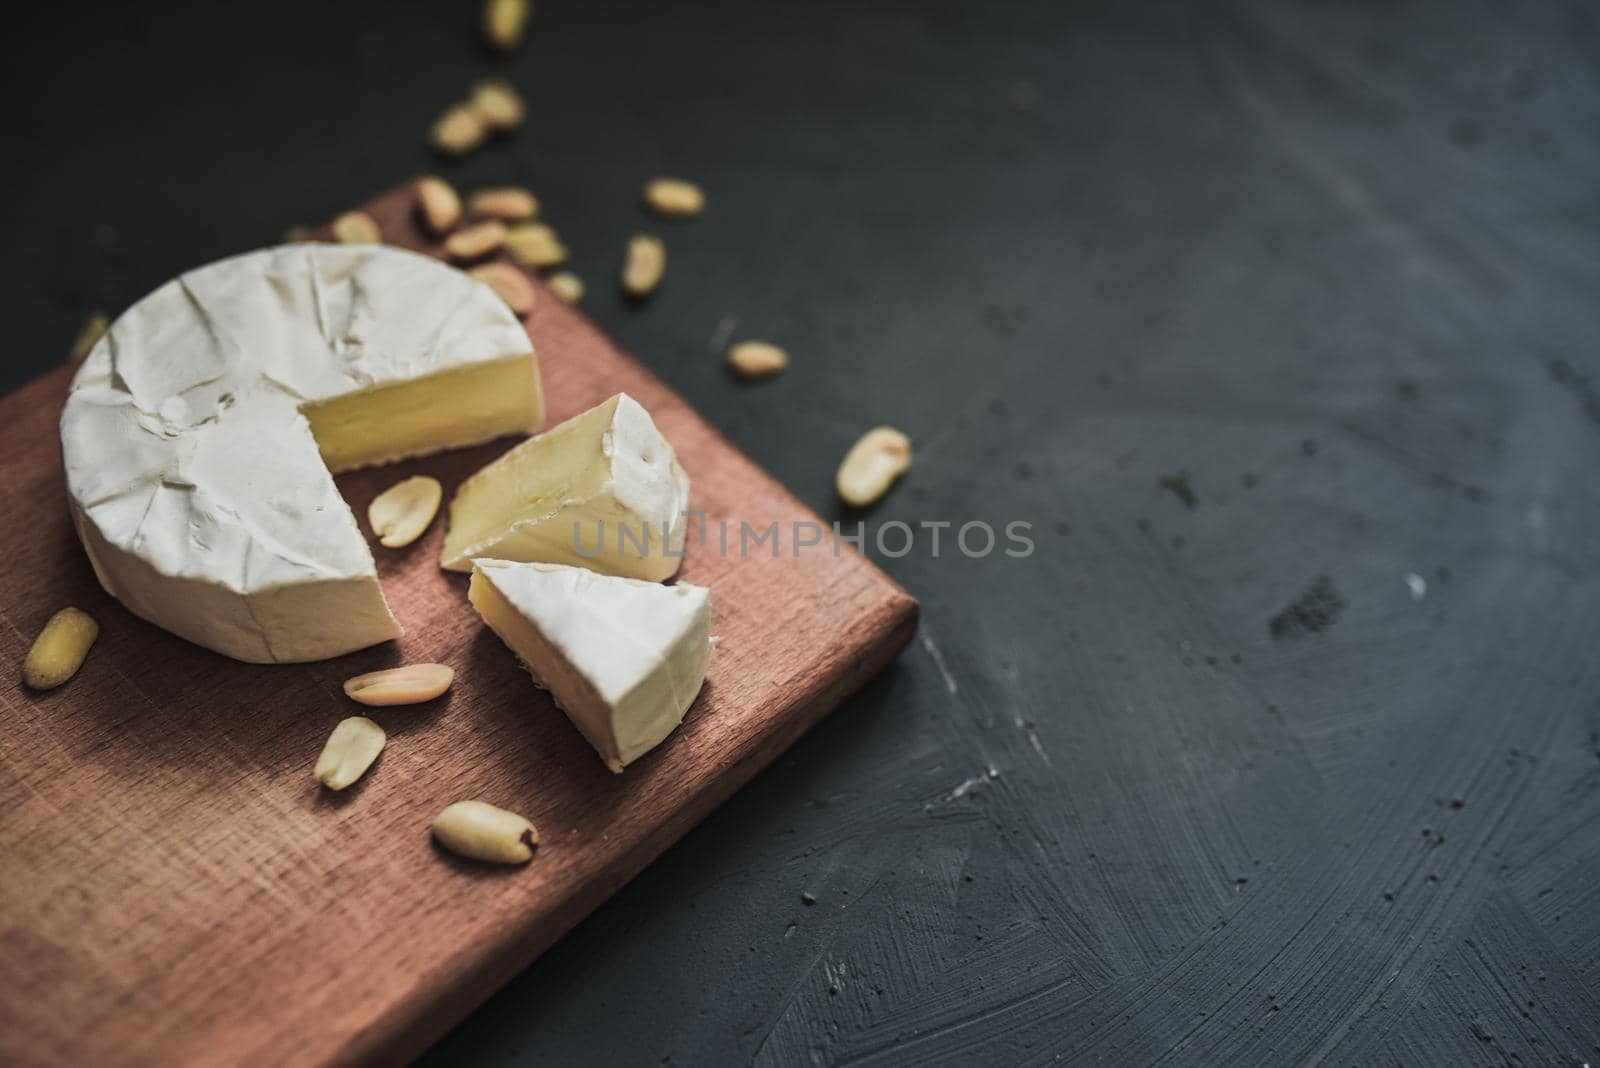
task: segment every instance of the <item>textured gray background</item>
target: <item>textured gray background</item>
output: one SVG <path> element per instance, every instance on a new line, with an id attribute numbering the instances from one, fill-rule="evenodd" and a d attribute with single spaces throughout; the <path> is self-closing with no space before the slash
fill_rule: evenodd
<path id="1" fill-rule="evenodd" d="M 903 659 L 440 1044 L 426 1064 L 937 1063 L 1600 1063 L 1600 718 L 1596 682 L 1600 411 L 1600 30 L 1588 3 L 612 3 L 542 0 L 526 50 L 497 61 L 476 45 L 474 3 L 281 3 L 266 7 L 188 3 L 33 5 L 11 18 L 0 268 L 9 325 L 0 385 L 14 386 L 60 358 L 87 308 L 119 309 L 178 270 L 258 244 L 435 165 L 421 141 L 432 115 L 488 71 L 511 76 L 533 104 L 521 134 L 443 172 L 463 186 L 509 180 L 534 186 L 591 284 L 590 312 L 747 451 L 827 515 L 835 460 L 865 426 L 892 421 L 916 439 L 917 467 L 871 519 L 1031 521 L 1039 550 L 1027 561 L 918 550 L 883 565 L 924 602 L 924 630 Z M 642 179 L 663 171 L 701 179 L 712 205 L 703 220 L 668 227 L 669 279 L 652 304 L 628 308 L 611 287 Z M 749 388 L 726 377 L 711 341 L 725 330 L 787 344 L 794 366 L 777 382 Z M 1326 627 L 1268 626 L 1321 575 L 1343 605 Z M 1158 479 L 1185 471 L 1194 506 Z"/>

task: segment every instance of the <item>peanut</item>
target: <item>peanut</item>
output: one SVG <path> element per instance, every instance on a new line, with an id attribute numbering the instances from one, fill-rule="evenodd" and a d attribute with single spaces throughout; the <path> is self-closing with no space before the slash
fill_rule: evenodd
<path id="1" fill-rule="evenodd" d="M 572 272 L 562 271 L 550 276 L 547 281 L 550 290 L 562 301 L 569 304 L 574 304 L 581 300 L 585 291 L 585 286 L 581 278 Z"/>
<path id="2" fill-rule="evenodd" d="M 444 693 L 453 681 L 454 671 L 446 665 L 434 663 L 422 663 L 373 672 L 351 678 L 344 683 L 344 689 L 348 697 L 362 704 L 375 707 L 386 707 L 419 703 L 433 699 Z"/>
<path id="3" fill-rule="evenodd" d="M 442 114 L 433 125 L 430 139 L 434 148 L 444 154 L 454 156 L 465 155 L 480 146 L 487 137 L 488 131 L 483 120 L 476 111 L 463 103 L 453 106 Z"/>
<path id="4" fill-rule="evenodd" d="M 551 267 L 564 262 L 568 257 L 568 251 L 552 228 L 542 223 L 527 223 L 510 228 L 507 233 L 505 243 L 508 250 L 517 261 L 525 266 L 537 268 Z"/>
<path id="5" fill-rule="evenodd" d="M 867 507 L 883 496 L 895 480 L 910 467 L 911 459 L 911 444 L 909 438 L 899 430 L 884 426 L 870 430 L 852 446 L 839 467 L 836 478 L 837 493 L 847 504 L 857 507 Z"/>
<path id="6" fill-rule="evenodd" d="M 471 800 L 452 803 L 437 816 L 432 826 L 432 834 L 442 846 L 459 855 L 475 860 L 507 864 L 519 864 L 529 861 L 539 840 L 537 828 L 522 816 L 480 801 Z"/>
<path id="7" fill-rule="evenodd" d="M 659 284 L 664 272 L 666 252 L 660 238 L 646 234 L 636 234 L 630 240 L 621 279 L 622 288 L 631 297 L 642 298 L 651 294 Z"/>
<path id="8" fill-rule="evenodd" d="M 518 46 L 523 38 L 530 12 L 530 0 L 486 0 L 483 10 L 483 29 L 487 42 L 495 49 L 501 52 L 511 52 Z"/>
<path id="9" fill-rule="evenodd" d="M 430 231 L 441 237 L 459 220 L 462 210 L 461 200 L 452 185 L 437 177 L 423 177 L 417 184 L 416 189 L 419 210 Z"/>
<path id="10" fill-rule="evenodd" d="M 489 129 L 495 131 L 508 131 L 520 125 L 525 117 L 525 106 L 520 95 L 507 82 L 500 80 L 490 80 L 477 83 L 467 104 Z"/>
<path id="11" fill-rule="evenodd" d="M 538 200 L 530 191 L 519 187 L 505 186 L 484 189 L 474 192 L 468 199 L 468 210 L 475 215 L 504 220 L 523 220 L 530 219 L 537 215 L 539 208 Z"/>
<path id="12" fill-rule="evenodd" d="M 762 378 L 774 376 L 782 372 L 788 364 L 788 355 L 782 348 L 763 341 L 747 341 L 734 345 L 728 352 L 728 363 L 735 372 L 745 378 Z"/>
<path id="13" fill-rule="evenodd" d="M 332 224 L 331 229 L 336 242 L 344 244 L 375 244 L 381 242 L 381 231 L 376 221 L 367 213 L 360 211 L 349 211 L 336 218 Z"/>
<path id="14" fill-rule="evenodd" d="M 502 262 L 492 262 L 473 268 L 468 272 L 471 277 L 489 286 L 517 316 L 526 316 L 534 309 L 536 298 L 536 291 L 524 273 L 512 265 Z"/>
<path id="15" fill-rule="evenodd" d="M 398 483 L 376 496 L 369 505 L 368 513 L 369 523 L 383 546 L 393 549 L 410 545 L 425 531 L 438 511 L 442 497 L 442 488 L 438 480 L 427 476 L 413 476 Z"/>
<path id="16" fill-rule="evenodd" d="M 38 690 L 52 689 L 65 683 L 79 670 L 99 632 L 97 621 L 83 611 L 73 606 L 57 611 L 46 623 L 27 654 L 23 667 L 23 681 L 28 687 Z"/>
<path id="17" fill-rule="evenodd" d="M 504 224 L 497 220 L 487 220 L 464 228 L 450 235 L 445 242 L 445 250 L 450 257 L 460 260 L 478 259 L 500 248 L 507 241 L 507 230 Z"/>
<path id="18" fill-rule="evenodd" d="M 334 791 L 341 791 L 360 779 L 378 757 L 386 744 L 386 735 L 380 726 L 371 719 L 358 716 L 344 719 L 332 731 L 315 765 L 314 776 L 325 787 Z"/>
<path id="19" fill-rule="evenodd" d="M 81 327 L 72 344 L 69 355 L 70 360 L 74 362 L 86 357 L 107 331 L 110 325 L 110 319 L 102 312 L 97 310 L 90 313 Z"/>
<path id="20" fill-rule="evenodd" d="M 695 183 L 679 179 L 658 178 L 647 183 L 644 189 L 644 200 L 647 207 L 658 215 L 675 218 L 684 218 L 696 216 L 703 210 L 705 201 L 704 193 Z"/>

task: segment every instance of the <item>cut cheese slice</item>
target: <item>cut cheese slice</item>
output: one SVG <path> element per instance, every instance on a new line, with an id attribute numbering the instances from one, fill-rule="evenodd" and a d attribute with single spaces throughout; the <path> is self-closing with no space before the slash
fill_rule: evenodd
<path id="1" fill-rule="evenodd" d="M 571 566 L 478 559 L 468 591 L 470 602 L 567 714 L 612 771 L 617 772 L 662 741 L 680 723 L 703 684 L 710 656 L 710 597 L 707 588 L 688 584 L 665 586 L 650 582 L 607 576 Z"/>
<path id="2" fill-rule="evenodd" d="M 536 430 L 543 413 L 536 360 L 524 328 L 487 287 L 428 257 L 383 246 L 294 245 L 254 252 L 194 270 L 159 288 L 129 309 L 93 349 L 73 381 L 60 424 L 73 520 L 102 585 L 136 614 L 202 646 L 251 663 L 309 661 L 339 655 L 401 634 L 383 598 L 367 542 L 329 473 Z"/>
<path id="3" fill-rule="evenodd" d="M 452 500 L 441 564 L 445 569 L 467 571 L 476 557 L 576 565 L 609 574 L 655 581 L 671 578 L 682 560 L 690 481 L 646 411 L 627 394 L 618 395 L 511 450 L 463 482 Z"/>

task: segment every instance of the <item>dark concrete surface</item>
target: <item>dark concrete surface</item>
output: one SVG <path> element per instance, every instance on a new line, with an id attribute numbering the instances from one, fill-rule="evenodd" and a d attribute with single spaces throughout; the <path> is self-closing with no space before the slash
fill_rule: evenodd
<path id="1" fill-rule="evenodd" d="M 464 186 L 511 180 L 535 187 L 592 287 L 588 310 L 754 457 L 828 515 L 834 463 L 862 429 L 889 421 L 916 440 L 917 466 L 868 521 L 1032 523 L 1033 555 L 972 559 L 927 537 L 882 565 L 924 601 L 925 627 L 903 659 L 437 1046 L 426 1065 L 819 1063 L 1600 1064 L 1600 163 L 1600 12 L 1590 3 L 971 3 L 539 3 L 527 49 L 498 61 L 477 46 L 473 3 L 282 3 L 52 4 L 10 12 L 1 268 L 8 331 L 0 371 L 10 388 L 58 360 L 90 307 L 117 310 L 177 271 L 275 238 L 435 164 L 422 143 L 430 118 L 484 73 L 506 74 L 530 96 L 531 119 L 515 138 L 441 171 Z M 653 303 L 630 308 L 611 286 L 642 180 L 660 172 L 702 180 L 711 200 L 704 219 L 667 226 L 669 279 Z M 774 339 L 794 353 L 786 376 L 753 388 L 726 377 L 713 341 L 730 335 Z"/>

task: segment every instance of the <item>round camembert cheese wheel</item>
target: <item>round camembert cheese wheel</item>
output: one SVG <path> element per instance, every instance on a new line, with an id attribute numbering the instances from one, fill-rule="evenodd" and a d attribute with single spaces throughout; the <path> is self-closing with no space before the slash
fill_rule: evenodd
<path id="1" fill-rule="evenodd" d="M 303 244 L 252 252 L 191 271 L 157 289 L 128 310 L 93 349 L 74 379 L 60 424 L 70 505 L 75 524 L 101 584 L 133 612 L 189 640 L 246 662 L 302 662 L 340 655 L 401 634 L 383 597 L 366 540 L 330 473 L 538 430 L 543 411 L 536 358 L 522 324 L 489 288 L 432 259 L 390 247 Z"/>

